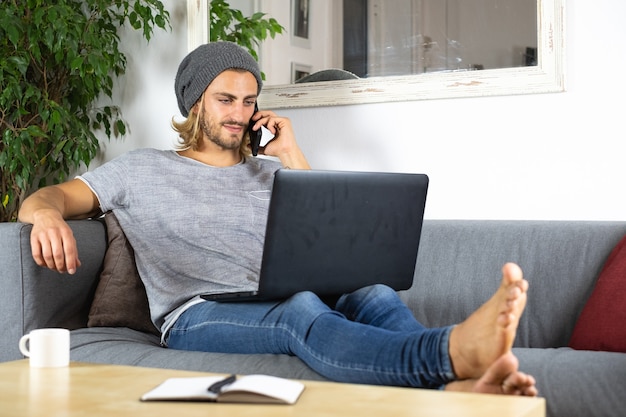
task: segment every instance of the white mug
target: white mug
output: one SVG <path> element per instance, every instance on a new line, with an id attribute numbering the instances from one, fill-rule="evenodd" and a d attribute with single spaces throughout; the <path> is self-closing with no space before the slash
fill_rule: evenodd
<path id="1" fill-rule="evenodd" d="M 69 330 L 60 328 L 45 328 L 31 331 L 29 334 L 22 336 L 19 342 L 19 349 L 24 356 L 29 357 L 30 366 L 38 368 L 47 367 L 65 367 L 69 365 L 70 337 Z"/>

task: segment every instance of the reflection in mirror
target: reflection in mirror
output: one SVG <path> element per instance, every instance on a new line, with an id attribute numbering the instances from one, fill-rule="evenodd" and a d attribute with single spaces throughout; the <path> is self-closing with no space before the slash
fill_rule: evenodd
<path id="1" fill-rule="evenodd" d="M 266 12 L 287 27 L 287 34 L 264 43 L 260 52 L 262 69 L 268 75 L 260 101 L 265 108 L 297 107 L 367 103 L 408 100 L 563 91 L 564 87 L 562 70 L 563 40 L 562 26 L 563 0 L 342 0 L 291 1 L 291 8 L 285 6 L 284 0 L 231 0 L 231 6 Z M 334 81 L 295 83 L 296 78 L 331 68 L 344 69 L 357 75 L 359 79 Z M 294 42 L 292 29 L 295 4 L 306 5 L 309 29 L 308 43 Z M 199 31 L 191 25 L 190 36 Z"/>
<path id="2" fill-rule="evenodd" d="M 344 0 L 343 17 L 343 68 L 362 77 L 403 75 L 442 71 L 487 69 L 517 67 L 536 64 L 534 57 L 537 49 L 537 31 L 536 0 Z"/>

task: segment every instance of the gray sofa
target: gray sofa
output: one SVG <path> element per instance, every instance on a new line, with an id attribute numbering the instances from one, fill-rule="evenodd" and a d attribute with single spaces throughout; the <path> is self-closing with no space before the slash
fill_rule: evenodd
<path id="1" fill-rule="evenodd" d="M 567 347 L 575 323 L 611 250 L 626 233 L 626 222 L 500 221 L 431 220 L 425 221 L 413 288 L 400 294 L 419 320 L 431 327 L 459 322 L 485 301 L 498 286 L 501 265 L 509 260 L 521 265 L 530 284 L 528 305 L 520 324 L 514 350 L 520 361 L 521 369 L 536 376 L 540 394 L 546 398 L 548 415 L 565 417 L 616 416 L 626 414 L 626 354 L 572 350 Z M 264 373 L 299 379 L 323 379 L 296 358 L 282 355 L 247 355 L 215 354 L 169 350 L 160 346 L 158 336 L 125 328 L 86 327 L 88 313 L 101 268 L 107 243 L 105 224 L 96 220 L 70 221 L 78 241 L 82 266 L 75 276 L 61 275 L 36 266 L 32 260 L 29 242 L 30 226 L 18 223 L 0 223 L 2 246 L 0 253 L 0 310 L 2 334 L 0 341 L 0 361 L 22 359 L 17 346 L 19 338 L 32 329 L 44 327 L 65 327 L 71 329 L 71 360 L 230 373 Z"/>

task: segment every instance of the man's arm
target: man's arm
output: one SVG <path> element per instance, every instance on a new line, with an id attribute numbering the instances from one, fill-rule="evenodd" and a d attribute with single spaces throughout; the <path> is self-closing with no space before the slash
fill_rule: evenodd
<path id="1" fill-rule="evenodd" d="M 18 217 L 19 221 L 33 224 L 31 235 L 31 247 L 33 258 L 38 265 L 58 271 L 73 274 L 80 265 L 76 244 L 73 234 L 65 220 L 72 219 L 85 218 L 98 212 L 99 204 L 95 195 L 83 181 L 75 179 L 62 184 L 42 188 L 27 198 L 21 206 Z"/>

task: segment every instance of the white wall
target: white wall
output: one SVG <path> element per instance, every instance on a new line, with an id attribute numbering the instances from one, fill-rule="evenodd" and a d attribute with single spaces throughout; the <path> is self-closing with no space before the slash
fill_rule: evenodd
<path id="1" fill-rule="evenodd" d="M 427 173 L 431 180 L 426 216 L 430 218 L 626 220 L 626 163 L 623 101 L 626 96 L 622 73 L 626 67 L 623 43 L 626 38 L 626 3 L 621 0 L 598 0 L 594 2 L 568 2 L 566 9 L 567 93 L 445 100 L 281 110 L 281 114 L 291 118 L 301 145 L 315 168 L 419 172 Z M 176 138 L 169 127 L 170 118 L 178 114 L 173 91 L 173 79 L 178 62 L 185 53 L 186 41 L 178 26 L 172 34 L 156 36 L 147 48 L 140 42 L 128 43 L 133 55 L 124 85 L 123 110 L 132 130 L 126 140 L 107 143 L 103 161 L 129 149 L 146 146 L 170 148 Z M 180 0 L 164 1 L 167 7 L 185 2 Z"/>
<path id="2" fill-rule="evenodd" d="M 155 29 L 152 39 L 147 43 L 139 32 L 129 29 L 120 34 L 124 42 L 119 46 L 127 58 L 127 73 L 116 80 L 113 101 L 121 106 L 123 118 L 127 121 L 130 127 L 129 133 L 122 139 L 101 140 L 102 151 L 98 158 L 90 165 L 94 167 L 131 149 L 146 147 L 165 149 L 173 148 L 178 138 L 169 125 L 173 116 L 181 117 L 174 93 L 174 79 L 179 63 L 187 53 L 187 6 L 184 0 L 165 0 L 163 2 L 170 15 L 172 29 L 167 31 Z M 104 102 L 111 101 L 105 98 Z"/>

